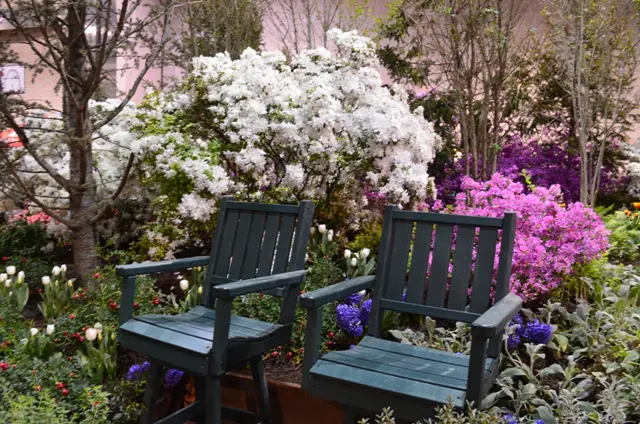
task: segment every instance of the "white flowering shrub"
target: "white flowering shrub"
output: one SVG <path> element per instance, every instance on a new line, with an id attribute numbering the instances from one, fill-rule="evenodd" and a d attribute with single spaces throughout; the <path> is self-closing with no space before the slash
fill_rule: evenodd
<path id="1" fill-rule="evenodd" d="M 335 54 L 323 48 L 301 52 L 289 60 L 280 52 L 257 52 L 248 48 L 237 61 L 224 54 L 194 59 L 193 72 L 174 93 L 151 95 L 146 102 L 145 136 L 134 142 L 133 150 L 143 158 L 144 180 L 157 186 L 161 195 L 159 201 L 174 221 L 190 220 L 205 223 L 214 217 L 217 199 L 224 194 L 234 194 L 244 199 L 285 202 L 312 199 L 316 201 L 318 213 L 331 222 L 336 223 L 335 204 L 347 211 L 340 216 L 353 218 L 366 202 L 365 187 L 386 195 L 387 199 L 405 205 L 425 198 L 431 181 L 427 171 L 439 142 L 430 123 L 423 119 L 421 109 L 411 113 L 405 90 L 400 87 L 386 88 L 376 67 L 375 45 L 371 40 L 356 33 L 333 29 L 327 34 L 336 44 Z"/>

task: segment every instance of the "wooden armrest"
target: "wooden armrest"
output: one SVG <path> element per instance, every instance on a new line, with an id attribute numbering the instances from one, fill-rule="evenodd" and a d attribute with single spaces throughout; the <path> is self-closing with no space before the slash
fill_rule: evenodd
<path id="1" fill-rule="evenodd" d="M 146 262 L 134 264 L 120 265 L 116 267 L 116 275 L 124 277 L 153 273 L 171 271 L 180 270 L 208 265 L 209 260 L 209 256 L 199 256 L 201 257 L 184 258 L 180 259 L 152 262 Z"/>
<path id="2" fill-rule="evenodd" d="M 217 285 L 212 288 L 214 297 L 222 299 L 231 299 L 241 295 L 258 292 L 289 285 L 303 283 L 305 275 L 305 270 L 294 271 L 262 277 L 255 278 Z"/>
<path id="3" fill-rule="evenodd" d="M 300 297 L 300 305 L 308 309 L 316 308 L 328 303 L 348 296 L 354 293 L 373 287 L 375 280 L 375 275 L 359 277 L 354 279 L 345 281 L 304 294 Z"/>
<path id="4" fill-rule="evenodd" d="M 493 337 L 503 330 L 512 318 L 520 311 L 522 303 L 522 298 L 512 293 L 510 293 L 495 304 L 472 323 L 472 334 L 488 338 Z"/>

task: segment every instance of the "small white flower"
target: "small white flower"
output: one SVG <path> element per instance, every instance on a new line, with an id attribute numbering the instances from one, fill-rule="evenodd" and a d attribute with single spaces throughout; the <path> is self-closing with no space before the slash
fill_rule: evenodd
<path id="1" fill-rule="evenodd" d="M 30 330 L 30 334 L 31 336 L 35 336 L 38 334 L 39 330 L 36 328 L 31 328 Z"/>
<path id="2" fill-rule="evenodd" d="M 18 274 L 17 278 L 17 282 L 20 284 L 24 282 L 25 276 L 25 275 L 24 271 L 20 271 Z"/>
<path id="3" fill-rule="evenodd" d="M 344 258 L 347 259 L 351 258 L 352 253 L 349 249 L 345 249 L 344 254 Z"/>
<path id="4" fill-rule="evenodd" d="M 73 280 L 68 280 L 67 285 L 69 286 L 67 287 L 73 288 Z"/>
<path id="5" fill-rule="evenodd" d="M 179 284 L 181 289 L 184 291 L 187 291 L 189 287 L 189 284 L 188 280 L 184 279 L 182 280 L 181 280 Z"/>
<path id="6" fill-rule="evenodd" d="M 53 324 L 48 324 L 46 328 L 46 334 L 48 335 L 52 335 L 54 333 L 55 329 L 55 325 Z"/>
<path id="7" fill-rule="evenodd" d="M 333 235 L 332 234 L 328 234 L 327 237 L 328 242 L 332 242 L 333 238 Z"/>
<path id="8" fill-rule="evenodd" d="M 9 288 L 11 285 L 11 280 L 6 280 L 4 283 L 5 288 Z"/>
<path id="9" fill-rule="evenodd" d="M 93 328 L 97 331 L 98 334 L 101 334 L 102 332 L 103 327 L 101 323 L 100 324 L 99 322 L 95 324 Z"/>
<path id="10" fill-rule="evenodd" d="M 89 341 L 93 341 L 97 338 L 98 334 L 97 330 L 94 328 L 88 328 L 85 333 L 85 338 Z"/>
<path id="11" fill-rule="evenodd" d="M 327 232 L 327 229 L 325 224 L 322 224 L 318 226 L 318 230 L 320 234 L 323 234 Z"/>
<path id="12" fill-rule="evenodd" d="M 0 282 L 5 282 L 7 280 L 8 276 L 6 273 L 2 273 L 1 275 L 0 273 Z"/>
<path id="13" fill-rule="evenodd" d="M 66 273 L 67 269 L 67 266 L 64 264 L 60 266 L 61 271 L 64 273 Z"/>
<path id="14" fill-rule="evenodd" d="M 333 237 L 334 233 L 334 230 L 330 229 L 328 231 L 328 236 L 329 236 Z"/>
<path id="15" fill-rule="evenodd" d="M 358 262 L 356 258 L 352 258 L 351 261 L 351 266 L 353 267 L 357 266 Z"/>
<path id="16" fill-rule="evenodd" d="M 370 249 L 366 248 L 363 248 L 361 252 L 361 256 L 364 260 L 365 259 L 369 256 L 370 252 Z"/>
<path id="17" fill-rule="evenodd" d="M 49 276 L 43 276 L 42 279 L 42 284 L 46 286 L 46 285 L 50 284 L 51 280 Z"/>
<path id="18" fill-rule="evenodd" d="M 366 295 L 366 290 L 360 290 L 362 291 L 358 292 L 358 295 L 362 297 Z"/>
<path id="19" fill-rule="evenodd" d="M 307 252 L 305 255 L 305 262 L 308 262 L 309 258 L 309 256 Z"/>
<path id="20" fill-rule="evenodd" d="M 8 266 L 6 269 L 6 273 L 10 276 L 11 276 L 15 275 L 16 271 L 16 267 L 14 266 Z"/>
<path id="21" fill-rule="evenodd" d="M 57 266 L 54 266 L 53 270 L 52 268 L 52 275 L 57 277 L 60 273 L 61 272 L 61 268 Z"/>
<path id="22" fill-rule="evenodd" d="M 310 234 L 313 236 L 316 232 L 316 228 L 312 226 L 310 229 Z"/>

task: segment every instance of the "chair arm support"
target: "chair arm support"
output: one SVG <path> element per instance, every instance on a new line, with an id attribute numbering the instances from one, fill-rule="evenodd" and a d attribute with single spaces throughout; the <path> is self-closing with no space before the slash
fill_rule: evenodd
<path id="1" fill-rule="evenodd" d="M 369 276 L 359 277 L 326 287 L 304 294 L 300 298 L 300 305 L 305 308 L 310 309 L 317 308 L 328 303 L 345 297 L 357 292 L 373 287 L 375 280 L 375 276 Z"/>
<path id="2" fill-rule="evenodd" d="M 154 262 L 147 262 L 124 265 L 120 265 L 116 267 L 116 275 L 124 277 L 153 273 L 170 271 L 181 270 L 195 267 L 208 265 L 209 260 L 209 256 L 202 256 L 198 257 L 186 258 Z"/>
<path id="3" fill-rule="evenodd" d="M 522 303 L 522 298 L 512 293 L 510 293 L 495 304 L 473 322 L 471 330 L 473 335 L 488 338 L 493 337 L 503 330 L 512 318 L 520 311 Z"/>
<path id="4" fill-rule="evenodd" d="M 238 281 L 214 286 L 212 289 L 214 297 L 222 299 L 232 299 L 238 296 L 290 285 L 299 284 L 304 281 L 305 274 L 305 270 L 298 270 L 284 273 Z"/>

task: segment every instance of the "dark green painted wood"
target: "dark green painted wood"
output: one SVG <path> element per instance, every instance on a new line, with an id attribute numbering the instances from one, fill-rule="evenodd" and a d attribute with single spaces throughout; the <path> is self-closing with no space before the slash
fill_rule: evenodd
<path id="1" fill-rule="evenodd" d="M 236 209 L 246 211 L 256 211 L 265 212 L 269 214 L 289 214 L 294 215 L 299 212 L 297 205 L 266 204 L 262 203 L 240 202 L 235 201 L 231 201 L 228 206 L 229 210 L 234 210 Z"/>
<path id="2" fill-rule="evenodd" d="M 229 210 L 227 213 L 222 234 L 222 240 L 220 243 L 220 248 L 217 256 L 214 260 L 214 271 L 213 275 L 224 277 L 228 277 L 229 267 L 237 229 L 239 214 L 239 210 Z"/>
<path id="3" fill-rule="evenodd" d="M 459 355 L 449 352 L 409 345 L 399 343 L 367 336 L 360 342 L 360 346 L 366 347 L 372 349 L 398 354 L 408 357 L 412 357 L 431 362 L 434 361 L 444 363 L 448 363 L 460 366 L 468 366 L 469 358 L 464 355 Z"/>
<path id="4" fill-rule="evenodd" d="M 442 307 L 444 303 L 444 298 L 450 261 L 451 251 L 451 246 L 453 234 L 453 225 L 445 224 L 439 224 L 436 229 L 434 249 L 430 270 L 430 274 L 428 282 L 427 297 L 426 304 L 429 306 Z"/>
<path id="5" fill-rule="evenodd" d="M 232 314 L 232 300 L 222 299 L 216 299 L 216 319 L 214 327 L 214 333 L 216 336 L 211 354 L 210 369 L 214 376 L 222 376 L 225 372 L 225 355 L 227 347 L 229 341 L 230 325 Z"/>
<path id="6" fill-rule="evenodd" d="M 268 331 L 272 330 L 274 326 L 278 326 L 275 324 L 267 323 L 260 321 L 236 315 L 232 315 L 231 322 L 233 325 L 245 327 L 251 329 L 261 330 Z M 200 306 L 187 312 L 187 314 L 194 315 L 202 317 L 211 319 L 215 319 L 216 315 L 216 311 Z"/>
<path id="7" fill-rule="evenodd" d="M 146 262 L 134 264 L 122 265 L 118 265 L 116 268 L 116 275 L 124 277 L 129 276 L 141 275 L 155 273 L 182 270 L 192 268 L 199 266 L 206 266 L 209 260 L 209 256 L 198 256 L 200 257 L 185 258 L 161 261 L 157 262 Z"/>
<path id="8" fill-rule="evenodd" d="M 487 338 L 494 336 L 499 332 L 503 330 L 512 318 L 520 311 L 522 303 L 522 298 L 512 293 L 510 293 L 490 308 L 472 323 L 472 329 L 475 333 L 483 336 Z"/>
<path id="9" fill-rule="evenodd" d="M 222 424 L 222 413 L 221 390 L 221 385 L 220 378 L 216 376 L 207 376 L 204 380 L 204 389 L 206 402 L 204 402 L 204 413 L 205 415 L 204 420 L 205 424 Z"/>
<path id="10" fill-rule="evenodd" d="M 496 281 L 496 286 L 495 297 L 496 301 L 502 299 L 509 291 L 514 246 L 516 226 L 516 214 L 513 212 L 506 212 L 504 219 L 504 225 L 501 236 L 501 246 L 499 256 L 499 263 Z"/>
<path id="11" fill-rule="evenodd" d="M 302 201 L 300 204 L 298 218 L 295 231 L 296 236 L 294 240 L 290 264 L 290 271 L 304 269 L 306 252 L 307 251 L 306 247 L 310 236 L 310 229 L 312 225 L 315 206 L 313 202 L 309 201 Z"/>
<path id="12" fill-rule="evenodd" d="M 231 299 L 241 295 L 253 293 L 293 284 L 299 284 L 303 281 L 305 274 L 305 270 L 300 270 L 259 277 L 247 280 L 242 280 L 213 287 L 213 292 L 215 296 L 224 299 Z"/>
<path id="13" fill-rule="evenodd" d="M 218 214 L 210 255 L 204 287 L 203 294 L 203 304 L 208 308 L 213 308 L 215 303 L 215 299 L 212 295 L 211 291 L 212 285 L 217 284 L 216 278 L 226 278 L 226 274 L 224 277 L 216 273 L 216 265 L 222 242 L 225 237 L 225 229 L 228 213 L 228 207 L 235 199 L 231 196 L 226 196 L 221 198 L 220 205 L 220 210 Z"/>
<path id="14" fill-rule="evenodd" d="M 343 423 L 346 424 L 355 424 L 357 420 L 358 416 L 357 417 L 357 412 L 350 408 L 345 408 L 344 410 L 344 414 Z"/>
<path id="15" fill-rule="evenodd" d="M 260 255 L 258 269 L 256 276 L 263 276 L 270 275 L 271 273 L 273 262 L 275 249 L 280 225 L 280 215 L 274 214 L 268 214 L 267 219 L 265 233 L 262 249 Z"/>
<path id="16" fill-rule="evenodd" d="M 194 319 L 187 319 L 183 316 L 170 317 L 170 316 L 147 316 L 136 317 L 136 320 L 144 322 L 175 332 L 207 341 L 212 342 L 214 335 L 214 327 L 215 321 L 202 319 L 202 321 L 197 321 L 200 317 L 194 317 Z M 268 331 L 250 329 L 243 327 L 231 325 L 230 330 L 230 338 L 237 338 L 244 339 L 265 337 L 278 327 L 275 325 Z"/>
<path id="17" fill-rule="evenodd" d="M 302 295 L 300 297 L 300 305 L 306 308 L 315 308 L 333 301 L 341 299 L 357 292 L 371 288 L 375 281 L 376 276 L 366 276 L 364 277 L 359 277 L 336 284 L 331 285 Z"/>
<path id="18" fill-rule="evenodd" d="M 319 358 L 320 345 L 321 341 L 322 325 L 323 305 L 307 309 L 307 321 L 305 331 L 304 353 L 302 379 L 303 386 L 308 386 L 307 384 L 311 368 Z"/>
<path id="19" fill-rule="evenodd" d="M 119 325 L 121 326 L 133 317 L 134 305 L 136 276 L 128 276 L 123 278 L 123 282 L 120 306 L 119 317 Z"/>
<path id="20" fill-rule="evenodd" d="M 490 301 L 490 289 L 493 276 L 497 236 L 497 229 L 487 228 L 482 228 L 480 231 L 478 244 L 477 255 L 474 272 L 474 277 L 471 296 L 470 311 L 482 313 L 488 309 Z"/>
<path id="21" fill-rule="evenodd" d="M 148 373 L 147 382 L 143 398 L 144 408 L 141 418 L 141 424 L 150 424 L 154 422 L 154 414 L 160 388 L 162 384 L 163 369 L 159 364 L 152 362 Z"/>
<path id="22" fill-rule="evenodd" d="M 332 380 L 337 380 L 353 387 L 360 386 L 368 386 L 398 395 L 408 396 L 433 402 L 443 403 L 447 403 L 451 395 L 455 405 L 462 405 L 463 400 L 465 395 L 464 391 L 451 389 L 447 390 L 443 390 L 437 385 L 379 373 L 374 371 L 360 369 L 327 361 L 321 359 L 312 367 L 311 374 L 316 378 L 321 377 Z"/>
<path id="23" fill-rule="evenodd" d="M 291 247 L 293 232 L 295 225 L 296 216 L 292 215 L 283 215 L 281 219 L 280 229 L 274 262 L 273 269 L 273 274 L 285 272 L 288 264 L 291 251 Z"/>
<path id="24" fill-rule="evenodd" d="M 382 299 L 380 303 L 381 308 L 392 310 L 399 312 L 429 316 L 432 318 L 443 319 L 471 323 L 480 316 L 480 314 L 461 311 L 438 307 L 428 306 L 405 302 Z"/>
<path id="25" fill-rule="evenodd" d="M 411 263 L 408 280 L 406 301 L 412 303 L 422 303 L 426 284 L 427 269 L 433 230 L 433 224 L 425 222 L 418 222 L 416 228 L 413 249 L 411 256 Z"/>
<path id="26" fill-rule="evenodd" d="M 404 284 L 407 271 L 408 260 L 413 228 L 413 223 L 408 221 L 395 221 L 393 229 L 393 239 L 391 245 L 391 253 L 386 285 L 383 297 L 395 300 L 401 299 L 405 284 Z"/>
<path id="27" fill-rule="evenodd" d="M 472 402 L 478 409 L 481 405 L 482 397 L 484 390 L 485 379 L 484 366 L 487 357 L 486 355 L 487 339 L 481 336 L 477 336 L 472 328 L 472 338 L 469 368 L 469 375 L 466 394 L 466 402 Z"/>
<path id="28" fill-rule="evenodd" d="M 167 417 L 155 422 L 155 424 L 182 424 L 193 419 L 202 414 L 203 407 L 201 401 L 196 401 L 188 406 L 175 412 Z"/>
<path id="29" fill-rule="evenodd" d="M 491 228 L 501 228 L 503 225 L 503 219 L 499 218 L 484 217 L 437 213 L 406 211 L 396 209 L 393 214 L 393 219 L 398 220 L 418 222 L 427 222 L 435 224 L 460 225 L 466 225 Z"/>
<path id="30" fill-rule="evenodd" d="M 250 362 L 254 386 L 258 400 L 258 407 L 260 419 L 267 423 L 270 420 L 269 395 L 267 380 L 265 374 L 264 365 L 261 357 L 254 357 Z"/>
<path id="31" fill-rule="evenodd" d="M 195 337 L 189 336 L 175 332 L 138 320 L 131 320 L 120 327 L 120 331 L 126 333 L 149 339 L 153 339 L 157 344 L 165 344 L 201 355 L 208 355 L 211 350 L 212 342 L 203 340 Z"/>
<path id="32" fill-rule="evenodd" d="M 468 290 L 470 282 L 470 273 L 476 228 L 474 227 L 459 225 L 457 230 L 454 255 L 449 294 L 447 304 L 447 308 L 458 310 L 464 310 L 467 304 L 468 294 Z"/>
<path id="33" fill-rule="evenodd" d="M 242 268 L 241 279 L 247 279 L 252 278 L 256 275 L 258 264 L 258 260 L 264 236 L 264 228 L 267 214 L 264 212 L 254 212 L 250 230 L 244 266 Z"/>
<path id="34" fill-rule="evenodd" d="M 382 319 L 384 315 L 384 311 L 380 309 L 379 304 L 381 298 L 384 291 L 384 287 L 386 283 L 386 277 L 389 266 L 389 259 L 391 251 L 391 243 L 392 217 L 396 207 L 393 205 L 388 205 L 385 209 L 382 234 L 379 249 L 379 254 L 376 268 L 375 285 L 372 295 L 373 300 L 369 318 L 368 333 L 370 335 L 380 337 L 381 331 Z"/>
<path id="35" fill-rule="evenodd" d="M 249 236 L 253 217 L 253 213 L 249 211 L 240 211 L 239 218 L 235 235 L 235 238 L 231 262 L 229 269 L 229 278 L 239 280 L 245 259 L 245 254 L 247 250 Z"/>

